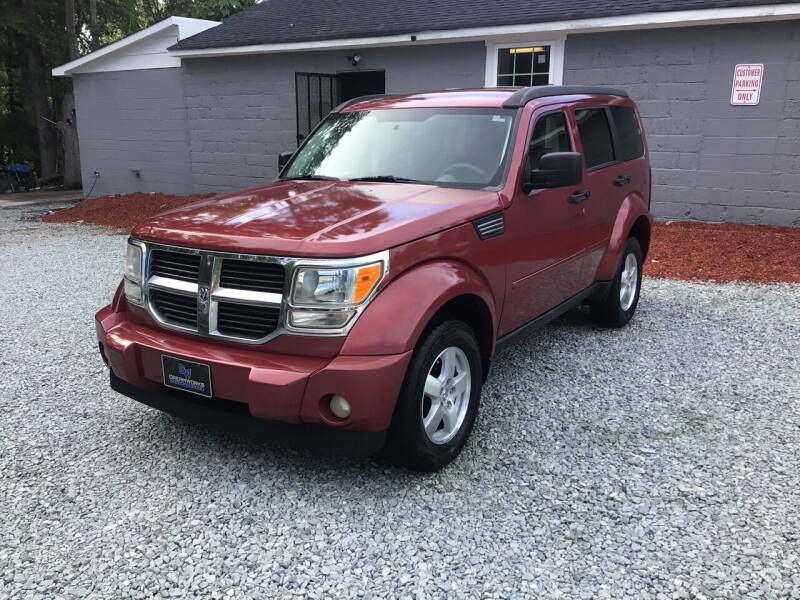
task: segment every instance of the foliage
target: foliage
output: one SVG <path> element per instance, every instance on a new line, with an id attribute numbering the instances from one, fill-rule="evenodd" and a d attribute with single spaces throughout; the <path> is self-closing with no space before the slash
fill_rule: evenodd
<path id="1" fill-rule="evenodd" d="M 68 79 L 51 77 L 52 68 L 70 61 L 67 21 L 68 0 L 0 0 L 0 164 L 24 162 L 35 165 L 37 172 L 47 171 L 48 158 L 58 154 L 55 148 L 42 147 L 58 144 L 60 139 L 51 123 L 61 120 L 62 99 L 72 86 Z M 83 54 L 149 26 L 171 15 L 219 20 L 254 4 L 258 0 L 73 0 L 76 46 L 79 54 Z M 92 23 L 92 4 L 96 10 L 96 25 Z"/>
<path id="2" fill-rule="evenodd" d="M 211 20 L 221 20 L 254 4 L 256 0 L 98 0 L 99 5 L 102 5 L 102 21 L 103 29 L 100 35 L 100 41 L 104 44 L 110 43 L 124 36 L 158 22 L 170 16 L 179 16 Z M 89 48 L 91 42 L 86 28 L 81 47 Z M 80 0 L 84 4 L 88 4 L 89 0 Z"/>

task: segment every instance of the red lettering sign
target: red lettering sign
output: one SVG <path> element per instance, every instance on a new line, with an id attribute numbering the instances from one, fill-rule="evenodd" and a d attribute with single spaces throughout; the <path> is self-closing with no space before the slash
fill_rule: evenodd
<path id="1" fill-rule="evenodd" d="M 735 66 L 731 97 L 731 105 L 755 105 L 759 104 L 764 70 L 764 64 L 739 64 Z"/>

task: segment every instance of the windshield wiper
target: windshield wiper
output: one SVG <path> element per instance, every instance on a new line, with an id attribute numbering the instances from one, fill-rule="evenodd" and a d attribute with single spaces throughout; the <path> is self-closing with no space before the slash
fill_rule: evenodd
<path id="1" fill-rule="evenodd" d="M 310 174 L 305 175 L 286 177 L 282 178 L 282 180 L 314 180 L 337 181 L 341 181 L 341 179 L 336 177 Z"/>
<path id="2" fill-rule="evenodd" d="M 368 176 L 348 179 L 352 182 L 383 182 L 406 183 L 424 183 L 423 181 L 419 180 L 399 177 L 391 175 L 375 175 L 373 176 Z"/>

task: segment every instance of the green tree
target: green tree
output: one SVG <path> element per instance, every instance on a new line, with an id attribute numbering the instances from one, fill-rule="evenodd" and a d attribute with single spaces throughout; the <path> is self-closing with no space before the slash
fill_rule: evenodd
<path id="1" fill-rule="evenodd" d="M 31 163 L 45 182 L 59 175 L 71 184 L 69 173 L 79 174 L 71 79 L 51 77 L 52 68 L 153 24 L 171 15 L 220 20 L 253 4 L 258 0 L 0 0 L 0 163 Z"/>

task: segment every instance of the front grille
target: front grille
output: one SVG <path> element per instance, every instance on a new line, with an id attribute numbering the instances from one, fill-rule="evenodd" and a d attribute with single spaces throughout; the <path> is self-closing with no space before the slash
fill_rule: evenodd
<path id="1" fill-rule="evenodd" d="M 153 244 L 148 248 L 146 269 L 148 276 L 145 291 L 148 309 L 155 319 L 164 326 L 192 332 L 204 336 L 255 344 L 264 342 L 280 333 L 286 270 L 284 259 L 201 250 L 184 251 L 172 247 Z"/>
<path id="2" fill-rule="evenodd" d="M 191 282 L 196 282 L 199 276 L 200 256 L 197 254 L 193 254 L 157 249 L 153 249 L 150 254 L 150 276 L 159 276 Z"/>
<path id="3" fill-rule="evenodd" d="M 262 339 L 277 328 L 281 308 L 261 305 L 250 305 L 225 302 L 218 303 L 217 328 L 220 334 L 251 339 Z"/>
<path id="4" fill-rule="evenodd" d="M 195 296 L 189 296 L 161 290 L 151 289 L 149 293 L 152 306 L 156 309 L 163 319 L 171 323 L 186 327 L 197 328 L 197 301 Z"/>
<path id="5" fill-rule="evenodd" d="M 224 288 L 230 288 L 261 292 L 282 293 L 285 275 L 283 265 L 276 263 L 231 259 L 223 259 L 220 277 L 220 286 Z"/>

